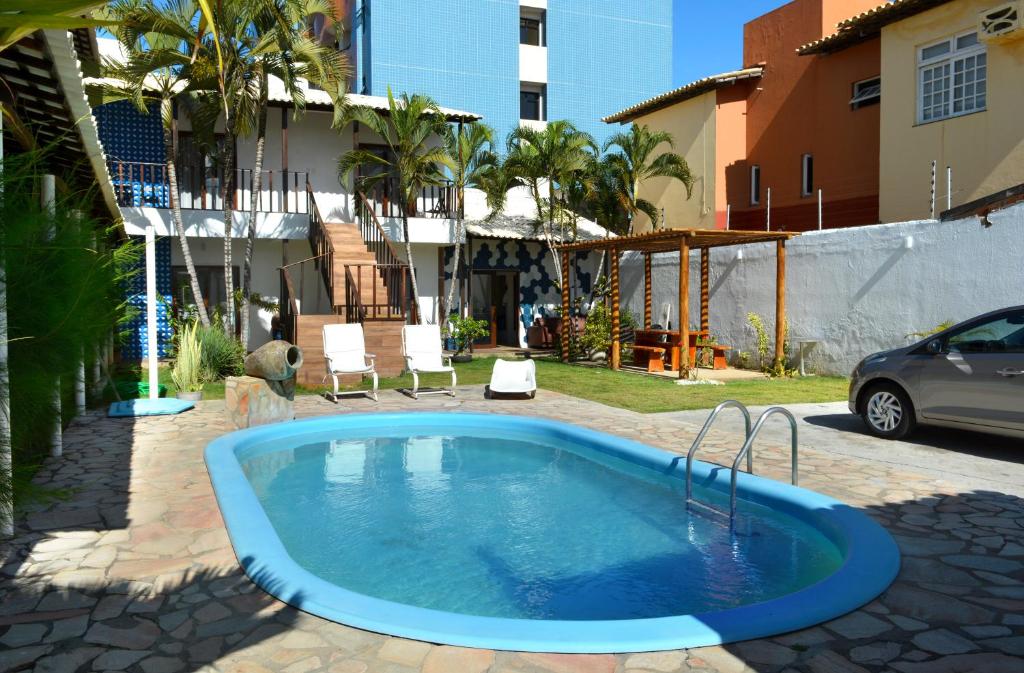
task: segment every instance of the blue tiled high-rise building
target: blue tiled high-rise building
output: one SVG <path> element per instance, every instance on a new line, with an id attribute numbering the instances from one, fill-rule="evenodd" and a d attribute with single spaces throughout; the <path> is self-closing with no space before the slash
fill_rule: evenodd
<path id="1" fill-rule="evenodd" d="M 672 0 L 407 0 L 349 0 L 344 43 L 355 67 L 354 93 L 385 96 L 387 91 L 429 94 L 442 105 L 479 113 L 497 131 L 499 143 L 519 124 L 541 124 L 547 120 L 568 119 L 600 141 L 616 130 L 599 119 L 671 87 Z"/>

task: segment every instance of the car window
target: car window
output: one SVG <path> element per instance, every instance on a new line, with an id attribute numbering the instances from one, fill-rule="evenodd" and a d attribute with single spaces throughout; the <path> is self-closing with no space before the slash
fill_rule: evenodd
<path id="1" fill-rule="evenodd" d="M 948 337 L 947 346 L 950 351 L 964 353 L 1001 352 L 1024 353 L 1024 311 L 1009 312 L 979 324 L 972 325 Z"/>

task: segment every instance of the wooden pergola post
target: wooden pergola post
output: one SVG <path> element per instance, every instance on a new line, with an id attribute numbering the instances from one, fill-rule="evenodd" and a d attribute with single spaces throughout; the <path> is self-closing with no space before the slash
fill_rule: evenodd
<path id="1" fill-rule="evenodd" d="M 785 314 L 785 272 L 786 252 L 785 239 L 779 239 L 776 243 L 776 259 L 777 263 L 776 284 L 776 309 L 775 332 L 775 367 L 778 369 L 784 366 L 784 348 L 786 315 Z"/>
<path id="2" fill-rule="evenodd" d="M 704 332 L 709 332 L 710 328 L 709 311 L 709 248 L 703 246 L 700 250 L 701 255 L 700 260 L 701 283 L 700 292 L 700 330 Z"/>
<path id="3" fill-rule="evenodd" d="M 682 379 L 687 377 L 690 366 L 689 353 L 689 238 L 684 236 L 679 240 L 679 282 L 678 315 L 680 338 L 680 363 L 677 376 Z"/>
<path id="4" fill-rule="evenodd" d="M 644 252 L 644 330 L 650 330 L 652 323 L 652 260 L 650 252 Z"/>
<path id="5" fill-rule="evenodd" d="M 571 320 L 570 307 L 569 270 L 570 268 L 569 251 L 562 251 L 561 256 L 562 278 L 561 296 L 562 304 L 561 335 L 560 340 L 561 344 L 561 358 L 564 363 L 568 363 L 570 354 L 569 343 L 569 336 L 570 332 L 569 325 Z"/>
<path id="6" fill-rule="evenodd" d="M 620 369 L 620 278 L 618 249 L 613 246 L 610 251 L 611 304 L 611 355 L 610 359 L 611 369 L 616 370 Z"/>

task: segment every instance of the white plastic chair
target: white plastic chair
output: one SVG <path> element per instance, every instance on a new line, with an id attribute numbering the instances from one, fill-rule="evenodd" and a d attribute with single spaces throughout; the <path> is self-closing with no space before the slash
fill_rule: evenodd
<path id="1" fill-rule="evenodd" d="M 405 359 L 407 368 L 413 376 L 413 388 L 410 395 L 415 399 L 419 399 L 419 373 L 451 373 L 451 387 L 447 389 L 425 391 L 424 394 L 447 393 L 450 397 L 455 397 L 456 373 L 449 357 L 444 357 L 442 352 L 440 327 L 436 325 L 405 325 L 402 331 L 402 353 Z"/>
<path id="2" fill-rule="evenodd" d="M 515 361 L 496 359 L 493 367 L 491 380 L 487 390 L 487 397 L 491 397 L 494 393 L 505 394 L 528 394 L 531 399 L 535 397 L 537 387 L 536 380 L 536 366 L 534 360 L 530 359 Z"/>
<path id="3" fill-rule="evenodd" d="M 378 401 L 378 376 L 375 370 L 375 355 L 366 353 L 364 335 L 362 325 L 355 323 L 350 324 L 328 324 L 323 326 L 323 347 L 327 371 L 324 380 L 329 376 L 333 379 L 333 393 L 326 393 L 327 398 L 335 402 L 341 394 L 363 394 L 363 391 L 348 391 L 343 393 L 339 391 L 339 376 L 345 374 L 371 374 L 373 381 L 372 391 L 365 393 L 375 401 Z"/>

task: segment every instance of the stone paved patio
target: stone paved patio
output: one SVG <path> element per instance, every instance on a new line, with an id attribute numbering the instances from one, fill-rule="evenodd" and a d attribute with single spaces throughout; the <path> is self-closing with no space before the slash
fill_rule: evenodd
<path id="1" fill-rule="evenodd" d="M 893 532 L 904 555 L 901 573 L 889 591 L 861 610 L 810 629 L 773 638 L 716 647 L 648 654 L 563 655 L 498 652 L 438 646 L 360 631 L 304 614 L 262 593 L 240 572 L 229 544 L 202 459 L 204 444 L 226 431 L 221 402 L 207 402 L 181 416 L 112 420 L 96 414 L 78 420 L 65 436 L 65 457 L 50 462 L 38 475 L 39 484 L 66 490 L 64 499 L 35 506 L 20 518 L 16 538 L 0 546 L 0 670 L 174 673 L 180 671 L 383 673 L 627 673 L 690 671 L 765 671 L 946 673 L 1019 673 L 1024 670 L 1024 501 L 1015 495 L 975 490 L 854 458 L 811 450 L 801 453 L 801 484 L 861 508 Z M 650 417 L 541 390 L 535 401 L 484 401 L 481 387 L 462 387 L 457 400 L 434 396 L 415 402 L 388 390 L 378 403 L 352 398 L 336 406 L 314 396 L 296 400 L 300 416 L 374 410 L 447 409 L 536 414 L 574 422 L 676 451 L 685 451 L 699 427 L 693 423 Z M 758 446 L 756 472 L 781 479 L 788 477 L 788 447 Z M 727 463 L 738 446 L 739 435 L 724 430 L 712 432 L 704 458 Z"/>

